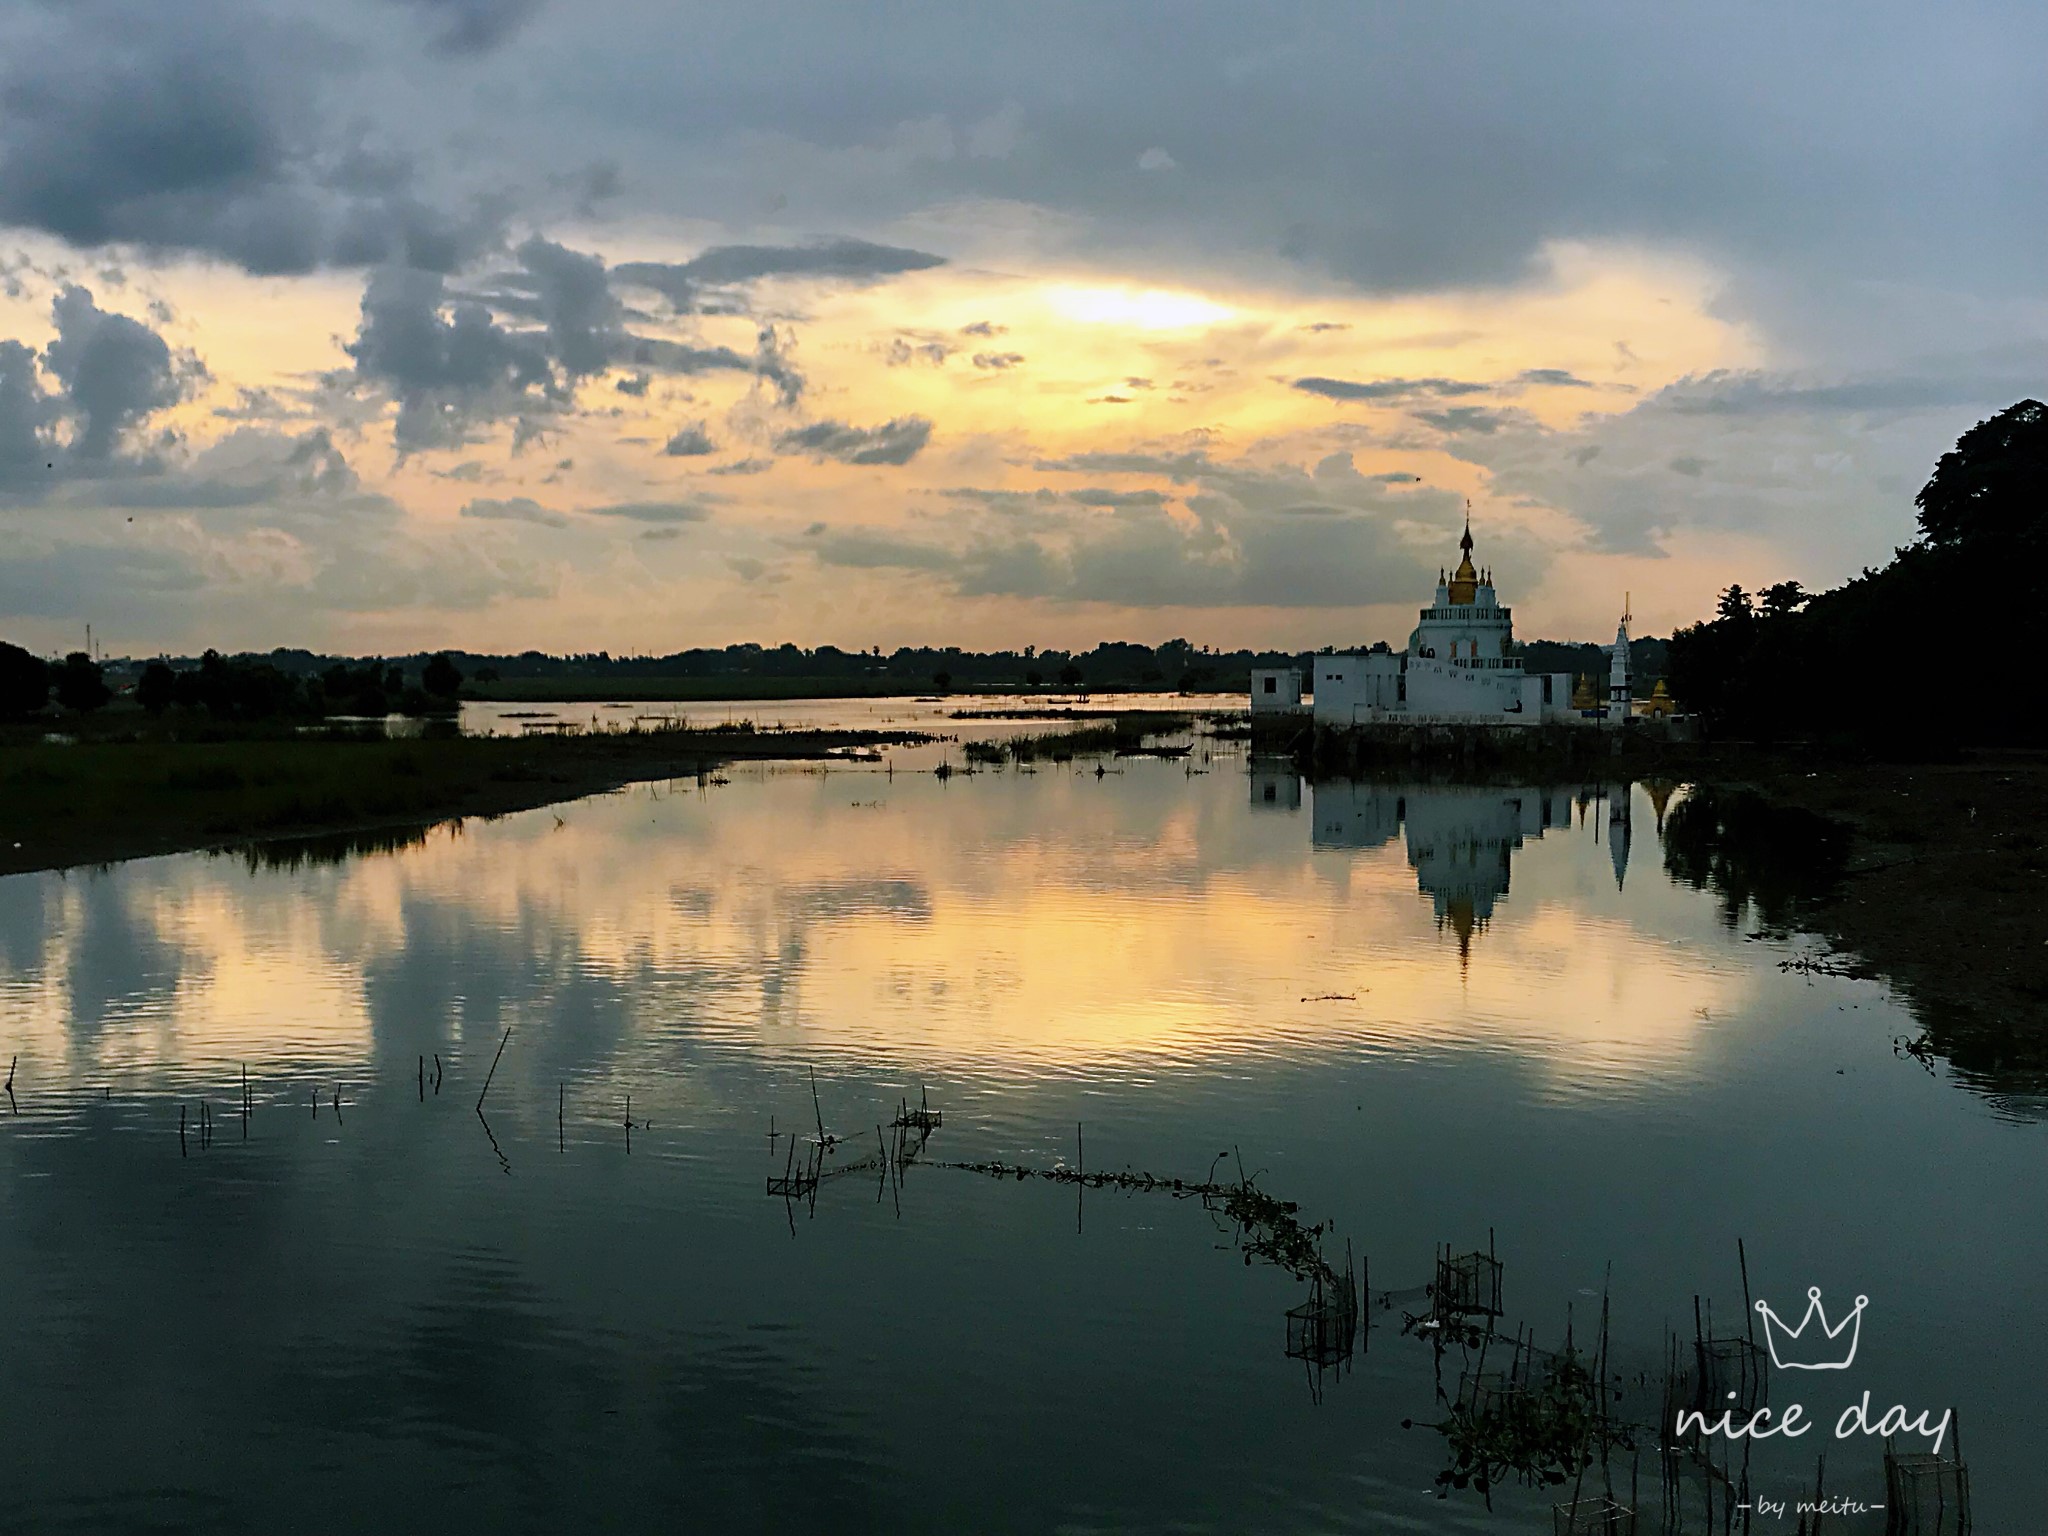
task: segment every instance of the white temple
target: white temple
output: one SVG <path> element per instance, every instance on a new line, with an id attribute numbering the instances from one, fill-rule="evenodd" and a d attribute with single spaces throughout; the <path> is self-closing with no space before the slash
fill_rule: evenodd
<path id="1" fill-rule="evenodd" d="M 1513 638 L 1511 611 L 1499 603 L 1490 572 L 1473 566 L 1469 509 L 1457 570 L 1440 576 L 1434 602 L 1423 609 L 1404 653 L 1387 650 L 1317 654 L 1312 689 L 1314 718 L 1318 724 L 1352 725 L 1386 720 L 1419 723 L 1534 725 L 1544 721 L 1579 718 L 1572 709 L 1570 674 L 1526 674 Z M 1261 678 L 1254 686 L 1254 709 L 1258 707 Z"/>

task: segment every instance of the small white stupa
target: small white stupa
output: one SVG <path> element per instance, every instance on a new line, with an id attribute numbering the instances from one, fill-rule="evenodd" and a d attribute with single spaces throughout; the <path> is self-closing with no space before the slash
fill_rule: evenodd
<path id="1" fill-rule="evenodd" d="M 1628 626 L 1632 619 L 1629 598 L 1625 593 L 1624 611 L 1618 624 L 1616 640 L 1611 648 L 1611 657 L 1608 716 L 1611 721 L 1627 721 L 1632 711 L 1630 641 Z"/>

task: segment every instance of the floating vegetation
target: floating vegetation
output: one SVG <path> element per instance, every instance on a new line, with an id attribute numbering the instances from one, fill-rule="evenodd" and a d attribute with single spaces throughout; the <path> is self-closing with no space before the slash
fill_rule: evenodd
<path id="1" fill-rule="evenodd" d="M 1778 961 L 1778 969 L 1787 972 L 1835 977 L 1854 977 L 1857 973 L 1851 962 L 1835 956 L 1805 954 Z"/>
<path id="2" fill-rule="evenodd" d="M 1518 1342 L 1512 1346 L 1507 1369 L 1493 1373 L 1478 1368 L 1461 1379 L 1458 1398 L 1435 1428 L 1445 1439 L 1450 1461 L 1435 1477 L 1441 1494 L 1470 1487 L 1491 1503 L 1491 1490 L 1511 1480 L 1529 1487 L 1558 1487 L 1581 1477 L 1611 1449 L 1634 1449 L 1633 1428 L 1611 1420 L 1607 1412 L 1609 1389 L 1603 1386 L 1605 1335 L 1604 1321 L 1600 1351 L 1590 1360 L 1568 1343 L 1562 1352 L 1552 1353 Z M 1559 1524 L 1558 1529 L 1604 1531 L 1608 1526 Z M 1582 1517 L 1594 1507 L 1576 1498 L 1572 1506 Z"/>
<path id="3" fill-rule="evenodd" d="M 1150 739 L 1187 732 L 1193 725 L 1193 716 L 1159 712 L 1120 714 L 1105 721 L 1058 731 L 1016 735 L 997 741 L 967 743 L 964 749 L 970 760 L 994 764 L 1006 760 L 1022 765 L 1044 760 L 1056 763 L 1070 762 L 1078 756 L 1106 755 L 1183 757 L 1191 748 L 1158 744 Z"/>

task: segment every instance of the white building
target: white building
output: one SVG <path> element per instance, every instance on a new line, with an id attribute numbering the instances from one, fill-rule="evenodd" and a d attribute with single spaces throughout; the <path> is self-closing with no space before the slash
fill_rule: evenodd
<path id="1" fill-rule="evenodd" d="M 1312 688 L 1314 718 L 1318 724 L 1346 725 L 1379 722 L 1533 725 L 1549 720 L 1577 719 L 1570 706 L 1570 674 L 1526 674 L 1513 640 L 1511 610 L 1500 604 L 1490 573 L 1474 567 L 1469 516 L 1456 572 L 1440 575 L 1434 602 L 1423 609 L 1404 653 L 1385 649 L 1317 655 Z"/>
<path id="2" fill-rule="evenodd" d="M 1254 715 L 1294 713 L 1303 712 L 1303 674 L 1299 668 L 1255 669 L 1251 675 L 1251 711 Z"/>

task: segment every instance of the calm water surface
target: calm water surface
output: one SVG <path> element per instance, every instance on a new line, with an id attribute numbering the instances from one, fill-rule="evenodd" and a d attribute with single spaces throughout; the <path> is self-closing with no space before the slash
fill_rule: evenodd
<path id="1" fill-rule="evenodd" d="M 1847 1403 L 1959 1411 L 1981 1532 L 2035 1529 L 2044 1501 L 2044 1130 L 1893 1052 L 1917 1027 L 1881 985 L 1782 969 L 1809 946 L 1764 936 L 1663 871 L 1660 790 L 1320 784 L 1198 756 L 963 776 L 737 767 L 721 785 L 646 786 L 340 860 L 183 856 L 0 881 L 0 1048 L 17 1057 L 13 1116 L 0 1104 L 0 1434 L 9 1451 L 0 1529 L 314 1531 L 798 1528 L 825 1531 L 1550 1531 L 1549 1493 L 1435 1494 L 1443 1453 L 1434 1351 L 1380 1311 L 1349 1370 L 1317 1379 L 1283 1347 L 1301 1281 L 1246 1257 L 1200 1203 L 911 1165 L 898 1188 L 869 1170 L 832 1179 L 796 1208 L 763 1192 L 819 1111 L 855 1163 L 906 1092 L 944 1111 L 928 1160 L 1071 1163 L 1081 1122 L 1087 1165 L 1202 1178 L 1224 1148 L 1366 1262 L 1372 1289 L 1416 1294 L 1438 1242 L 1498 1249 L 1509 1329 L 1558 1345 L 1611 1295 L 1618 1367 L 1647 1369 L 1702 1296 L 1726 1329 L 1742 1326 L 1741 1238 L 1752 1288 L 1796 1321 L 1812 1284 L 1835 1306 L 1870 1297 L 1852 1370 L 1774 1374 L 1771 1402 L 1804 1401 L 1820 1432 L 1752 1459 L 1758 1488 L 1794 1493 L 1826 1449 L 1829 1489 L 1883 1499 L 1876 1440 L 1830 1438 Z M 473 1110 L 508 1027 L 482 1120 Z"/>

